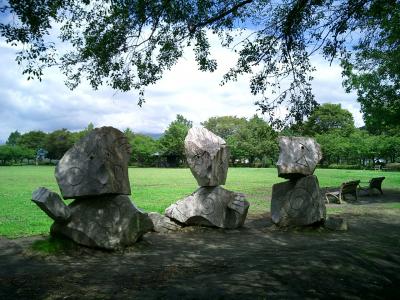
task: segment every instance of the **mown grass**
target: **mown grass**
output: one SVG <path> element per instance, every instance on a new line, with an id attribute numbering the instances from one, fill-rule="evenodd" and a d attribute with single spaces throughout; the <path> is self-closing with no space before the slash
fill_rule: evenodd
<path id="1" fill-rule="evenodd" d="M 58 186 L 54 177 L 54 167 L 38 166 L 16 166 L 14 167 L 0 167 L 0 236 L 14 237 L 27 236 L 48 233 L 52 220 L 45 215 L 31 200 L 31 192 L 41 185 L 53 190 L 59 192 Z M 197 184 L 189 169 L 130 168 L 129 173 L 132 191 L 132 199 L 137 206 L 146 211 L 153 211 L 162 212 L 171 204 L 196 190 Z M 260 213 L 269 211 L 272 184 L 282 181 L 278 176 L 275 168 L 260 169 L 250 168 L 230 168 L 225 188 L 246 194 L 247 198 L 251 202 L 250 213 Z M 318 169 L 316 173 L 322 186 L 338 186 L 344 181 L 359 179 L 367 182 L 371 177 L 386 176 L 383 188 L 400 188 L 400 172 L 386 172 L 351 170 Z M 388 203 L 384 206 L 391 209 L 400 209 L 399 203 Z M 336 211 L 342 211 L 339 207 Z"/>

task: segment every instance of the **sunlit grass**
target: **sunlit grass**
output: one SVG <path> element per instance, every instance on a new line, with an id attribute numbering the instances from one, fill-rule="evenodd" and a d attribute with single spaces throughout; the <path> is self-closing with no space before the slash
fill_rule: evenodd
<path id="1" fill-rule="evenodd" d="M 14 167 L 0 167 L 0 235 L 10 237 L 27 236 L 48 233 L 52 220 L 44 213 L 30 200 L 32 191 L 38 187 L 43 186 L 55 191 L 59 191 L 54 175 L 54 167 L 38 166 L 16 166 Z M 156 211 L 161 213 L 171 204 L 196 190 L 197 184 L 189 169 L 130 168 L 129 173 L 132 191 L 132 199 L 137 206 L 146 211 Z M 263 213 L 269 211 L 271 193 L 273 184 L 283 180 L 277 177 L 276 168 L 230 168 L 225 188 L 246 194 L 247 198 L 251 204 L 249 213 Z M 321 186 L 338 186 L 344 181 L 359 179 L 367 182 L 371 177 L 387 176 L 383 184 L 384 188 L 400 188 L 400 172 L 386 172 L 351 170 L 336 170 L 320 169 L 316 171 Z M 399 209 L 400 203 L 381 204 L 388 209 Z M 328 208 L 335 214 L 335 209 L 340 212 L 345 208 Z"/>

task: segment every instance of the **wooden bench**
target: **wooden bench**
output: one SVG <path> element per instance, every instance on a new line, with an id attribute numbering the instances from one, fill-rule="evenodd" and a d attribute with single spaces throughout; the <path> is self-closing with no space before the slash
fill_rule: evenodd
<path id="1" fill-rule="evenodd" d="M 364 191 L 368 191 L 369 195 L 372 195 L 373 188 L 374 189 L 378 190 L 381 194 L 383 194 L 382 187 L 382 183 L 385 178 L 386 177 L 378 177 L 376 178 L 372 178 L 369 182 L 369 186 L 365 187 L 359 186 L 360 190 Z"/>
<path id="2" fill-rule="evenodd" d="M 354 196 L 356 201 L 358 197 L 357 192 L 357 187 L 359 186 L 360 180 L 355 180 L 357 181 L 351 181 L 342 183 L 338 191 L 327 192 L 325 195 L 328 204 L 329 202 L 330 204 L 329 197 L 332 197 L 338 200 L 336 201 L 338 201 L 340 205 L 344 199 L 345 201 L 345 195 L 349 194 Z"/>

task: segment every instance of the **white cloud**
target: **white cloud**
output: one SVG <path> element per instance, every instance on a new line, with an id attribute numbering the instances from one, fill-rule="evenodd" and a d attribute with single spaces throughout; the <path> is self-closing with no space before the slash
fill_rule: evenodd
<path id="1" fill-rule="evenodd" d="M 235 54 L 229 50 L 222 48 L 214 37 L 211 42 L 214 47 L 212 53 L 219 63 L 219 67 L 215 73 L 202 72 L 198 70 L 191 51 L 186 51 L 184 57 L 155 85 L 146 89 L 146 102 L 141 109 L 137 105 L 138 97 L 135 91 L 127 93 L 116 92 L 105 87 L 94 92 L 88 84 L 84 83 L 72 92 L 64 86 L 64 77 L 55 69 L 47 71 L 42 81 L 26 81 L 26 77 L 21 75 L 21 68 L 15 63 L 15 50 L 0 42 L 0 61 L 3 71 L 0 77 L 0 142 L 6 140 L 10 132 L 17 130 L 24 132 L 31 130 L 51 131 L 62 128 L 77 130 L 84 128 L 91 121 L 97 126 L 110 125 L 121 129 L 130 128 L 137 132 L 163 132 L 170 122 L 174 120 L 177 114 L 181 114 L 198 124 L 212 116 L 232 115 L 250 117 L 256 113 L 257 108 L 253 103 L 258 99 L 249 93 L 248 76 L 240 77 L 237 82 L 232 82 L 220 87 L 222 76 L 235 62 Z M 336 65 L 330 67 L 326 62 L 316 59 L 317 70 L 313 87 L 318 101 L 340 103 L 354 114 L 357 125 L 362 125 L 361 115 L 354 94 L 346 94 L 341 86 L 340 67 Z"/>
<path id="2" fill-rule="evenodd" d="M 342 79 L 341 74 L 342 70 L 339 64 L 335 62 L 331 65 L 325 60 L 320 57 L 313 57 L 312 62 L 317 69 L 314 73 L 313 89 L 316 99 L 318 103 L 340 103 L 343 108 L 349 110 L 353 115 L 357 127 L 363 126 L 364 124 L 360 110 L 360 105 L 356 100 L 356 93 L 346 93 L 342 85 Z"/>

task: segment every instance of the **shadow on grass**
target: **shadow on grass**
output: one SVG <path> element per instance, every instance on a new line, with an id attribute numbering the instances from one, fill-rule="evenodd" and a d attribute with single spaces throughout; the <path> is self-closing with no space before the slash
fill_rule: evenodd
<path id="1" fill-rule="evenodd" d="M 31 246 L 31 250 L 35 252 L 37 252 L 41 254 L 56 255 L 64 254 L 71 251 L 76 250 L 78 246 L 73 242 L 69 239 L 68 239 L 61 237 L 53 237 L 51 236 L 47 238 L 46 239 L 34 241 Z"/>

